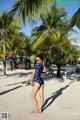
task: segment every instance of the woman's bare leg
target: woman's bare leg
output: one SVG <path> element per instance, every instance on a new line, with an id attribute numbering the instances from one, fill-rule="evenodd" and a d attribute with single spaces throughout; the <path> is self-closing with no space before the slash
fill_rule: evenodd
<path id="1" fill-rule="evenodd" d="M 39 112 L 38 103 L 37 102 L 36 95 L 40 87 L 40 83 L 39 85 L 36 81 L 32 89 L 32 95 L 31 95 L 34 108 L 34 112 L 37 113 Z"/>
<path id="2" fill-rule="evenodd" d="M 44 84 L 42 84 L 39 89 L 38 94 L 39 92 L 40 104 L 39 112 L 42 112 L 41 108 L 42 110 L 42 106 L 44 102 Z"/>

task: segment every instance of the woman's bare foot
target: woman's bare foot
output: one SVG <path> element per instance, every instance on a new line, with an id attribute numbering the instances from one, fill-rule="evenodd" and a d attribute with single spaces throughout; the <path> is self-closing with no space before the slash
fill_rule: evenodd
<path id="1" fill-rule="evenodd" d="M 40 108 L 39 113 L 42 113 L 41 109 Z"/>

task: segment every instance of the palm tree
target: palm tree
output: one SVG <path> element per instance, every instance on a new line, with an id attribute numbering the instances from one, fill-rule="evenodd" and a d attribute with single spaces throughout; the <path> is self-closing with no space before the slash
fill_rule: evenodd
<path id="1" fill-rule="evenodd" d="M 66 21 L 65 16 L 66 14 L 64 10 L 62 9 L 58 10 L 60 9 L 55 9 L 57 8 L 53 9 L 52 10 L 47 16 L 44 16 L 42 20 L 43 20 L 43 22 L 41 26 L 39 27 L 34 28 L 32 32 L 32 36 L 34 37 L 35 41 L 32 43 L 34 43 L 33 46 L 33 50 L 40 49 L 44 51 L 44 53 L 47 49 L 47 53 L 48 55 L 48 52 L 50 57 L 50 52 L 48 51 L 51 51 L 51 57 L 56 65 L 57 65 L 57 76 L 60 77 L 60 69 L 62 65 L 62 63 L 63 65 L 65 61 L 64 57 L 65 59 L 66 52 L 69 48 L 70 50 L 71 45 L 69 41 L 68 42 L 68 37 L 70 33 L 71 30 L 73 30 L 68 27 L 70 23 Z M 36 38 L 33 36 L 37 36 Z M 68 48 L 68 49 L 65 48 L 69 47 Z M 59 11 L 61 10 L 62 10 L 63 11 Z"/>
<path id="2" fill-rule="evenodd" d="M 47 15 L 43 15 L 41 16 L 42 20 L 42 23 L 39 27 L 35 27 L 32 31 L 32 36 L 34 40 L 35 38 L 35 41 L 33 41 L 33 48 L 34 50 L 38 48 L 40 47 L 38 46 L 44 45 L 42 44 L 47 42 L 47 45 L 50 46 L 54 43 L 52 42 L 57 42 L 54 40 L 58 38 L 53 38 L 56 36 L 56 32 L 54 31 L 57 31 L 59 35 L 59 29 L 61 29 L 63 34 L 64 34 L 66 35 L 70 30 L 67 29 L 68 24 L 69 24 L 66 20 L 65 18 L 66 14 L 65 10 L 61 8 L 59 8 L 59 9 L 55 7 L 55 4 L 51 9 L 51 10 Z"/>
<path id="3" fill-rule="evenodd" d="M 54 6 L 51 7 L 51 9 L 47 15 L 42 14 L 41 16 L 42 22 L 42 23 L 39 27 L 35 27 L 32 31 L 32 37 L 34 37 L 34 40 L 36 35 L 35 45 L 34 43 L 33 49 L 34 49 L 40 45 L 39 43 L 42 43 L 46 40 L 44 39 L 49 39 L 50 41 L 50 35 L 51 37 L 54 32 L 56 28 L 61 28 L 65 33 L 66 35 L 67 30 L 68 32 L 67 27 L 69 23 L 65 20 L 66 13 L 64 9 L 62 8 L 56 8 L 55 4 Z M 36 41 L 37 39 L 37 43 Z"/>
<path id="4" fill-rule="evenodd" d="M 79 59 L 78 51 L 76 47 L 71 45 L 70 41 L 68 39 L 69 34 L 68 33 L 66 34 L 60 29 L 56 29 L 53 33 L 52 35 L 48 35 L 48 33 L 44 33 L 42 37 L 41 35 L 40 37 L 33 45 L 33 49 L 36 50 L 42 50 L 44 54 L 47 53 L 47 57 L 49 62 L 54 62 L 52 63 L 56 64 L 57 68 L 57 77 L 61 77 L 61 66 L 68 63 L 77 63 L 78 57 Z"/>
<path id="5" fill-rule="evenodd" d="M 9 27 L 12 21 L 13 17 L 10 15 L 6 13 L 4 13 L 0 18 L 0 33 L 3 43 L 4 59 L 3 61 L 4 65 L 4 75 L 6 75 L 6 41 L 8 37 L 8 33 Z"/>
<path id="6" fill-rule="evenodd" d="M 13 41 L 16 35 L 16 33 L 18 33 L 20 28 L 18 23 L 14 20 L 13 21 L 13 16 L 7 13 L 4 13 L 0 18 L 0 30 L 1 40 L 3 43 L 4 59 L 3 63 L 4 61 L 4 74 L 6 74 L 6 62 L 7 48 L 6 48 L 8 44 L 6 43 L 9 42 L 8 40 L 10 40 L 10 42 L 12 42 L 13 44 Z M 11 45 L 10 47 L 14 46 L 14 43 L 13 46 L 12 44 L 9 44 Z"/>
<path id="7" fill-rule="evenodd" d="M 31 43 L 31 38 L 25 35 L 24 33 L 20 32 L 20 36 L 21 36 L 24 44 L 22 49 L 24 53 L 25 59 L 25 69 L 32 67 L 31 66 L 29 58 L 32 52 L 31 48 L 32 42 Z M 22 44 L 21 43 L 21 45 L 22 45 Z"/>
<path id="8" fill-rule="evenodd" d="M 61 67 L 62 65 L 66 65 L 67 63 L 76 64 L 78 60 L 79 56 L 77 47 L 72 45 L 68 39 L 69 38 L 64 35 L 62 38 L 60 37 L 59 36 L 60 39 L 57 39 L 58 44 L 55 43 L 55 44 L 51 46 L 51 55 L 53 59 L 52 58 L 53 62 L 54 63 L 57 65 L 57 77 L 61 77 Z"/>
<path id="9" fill-rule="evenodd" d="M 11 59 L 11 70 L 13 70 L 14 60 L 14 56 L 19 55 L 20 57 L 23 53 L 23 49 L 26 47 L 25 42 L 25 38 L 20 34 L 22 33 L 16 32 L 15 34 L 11 35 L 11 36 L 8 40 L 6 44 L 6 48 L 7 52 L 6 51 L 7 57 L 8 55 Z"/>

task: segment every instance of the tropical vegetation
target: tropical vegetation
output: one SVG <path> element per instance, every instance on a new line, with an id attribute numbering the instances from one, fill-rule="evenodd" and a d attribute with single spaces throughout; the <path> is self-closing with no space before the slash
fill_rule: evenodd
<path id="1" fill-rule="evenodd" d="M 60 73 L 62 64 L 63 65 L 70 64 L 74 64 L 78 63 L 78 59 L 80 58 L 80 48 L 79 50 L 77 46 L 72 45 L 72 41 L 75 41 L 74 37 L 70 39 L 69 36 L 76 31 L 73 30 L 74 25 L 75 27 L 76 25 L 79 29 L 80 27 L 80 8 L 76 11 L 74 15 L 69 19 L 67 18 L 67 14 L 64 8 L 57 8 L 56 6 L 56 2 L 51 0 L 26 0 L 17 0 L 12 9 L 9 13 L 3 13 L 1 17 L 0 18 L 0 58 L 4 59 L 3 60 L 4 68 L 4 74 L 6 74 L 6 62 L 7 58 L 10 58 L 11 68 L 12 71 L 15 66 L 15 62 L 14 58 L 15 58 L 18 56 L 20 56 L 20 58 L 24 57 L 25 69 L 26 69 L 29 67 L 31 67 L 30 61 L 35 61 L 36 55 L 36 54 L 40 53 L 44 55 L 45 59 L 45 63 L 46 67 L 49 67 L 50 64 L 56 64 L 57 68 L 57 77 L 61 77 L 61 73 Z M 40 26 L 35 27 L 32 31 L 31 37 L 26 36 L 24 33 L 20 32 L 21 27 L 17 21 L 15 19 L 14 15 L 17 15 L 25 25 L 27 21 L 28 22 L 31 22 L 34 18 L 41 19 L 42 23 Z M 22 60 L 19 62 L 22 63 Z"/>

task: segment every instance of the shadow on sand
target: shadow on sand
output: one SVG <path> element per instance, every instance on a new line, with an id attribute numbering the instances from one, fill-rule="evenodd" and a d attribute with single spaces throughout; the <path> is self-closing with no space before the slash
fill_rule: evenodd
<path id="1" fill-rule="evenodd" d="M 17 83 L 16 83 L 5 86 L 5 87 L 17 85 L 15 84 L 22 84 L 17 86 L 18 87 L 11 88 L 2 92 L 0 92 L 0 96 L 12 91 L 17 89 L 23 87 L 23 85 L 24 83 L 26 87 L 27 86 L 30 84 L 29 81 L 25 81 Z"/>
<path id="2" fill-rule="evenodd" d="M 57 98 L 58 97 L 63 94 L 61 93 L 70 86 L 74 81 L 71 82 L 67 85 L 64 87 L 63 87 L 51 94 L 51 96 L 46 99 L 42 107 L 42 112 L 52 104 Z"/>
<path id="3" fill-rule="evenodd" d="M 27 81 L 19 82 L 7 85 L 7 86 L 11 86 L 19 84 L 25 84 L 25 86 L 31 85 L 30 84 L 29 80 Z"/>
<path id="4" fill-rule="evenodd" d="M 22 87 L 21 85 L 16 87 L 15 87 L 5 91 L 1 92 L 0 91 L 0 96 L 5 94 L 14 90 Z"/>
<path id="5" fill-rule="evenodd" d="M 25 73 L 23 72 L 19 72 L 8 74 L 5 76 L 10 77 L 16 76 L 21 77 L 26 76 L 32 73 L 32 71 L 30 71 Z"/>

